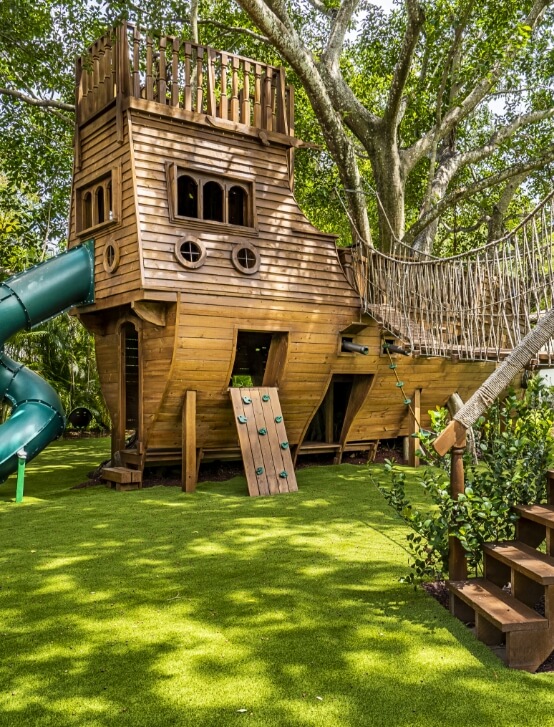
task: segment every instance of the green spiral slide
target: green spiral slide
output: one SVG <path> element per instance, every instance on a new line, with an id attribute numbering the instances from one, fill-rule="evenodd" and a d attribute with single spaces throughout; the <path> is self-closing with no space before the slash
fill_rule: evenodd
<path id="1" fill-rule="evenodd" d="M 9 358 L 4 352 L 4 343 L 17 331 L 30 329 L 60 314 L 72 306 L 94 302 L 94 242 L 88 241 L 0 283 L 0 400 L 6 399 L 12 406 L 11 414 L 7 421 L 0 426 L 0 484 L 18 467 L 18 452 L 24 448 L 28 462 L 35 457 L 52 441 L 61 435 L 65 427 L 65 417 L 60 398 L 50 385 L 33 372 Z"/>

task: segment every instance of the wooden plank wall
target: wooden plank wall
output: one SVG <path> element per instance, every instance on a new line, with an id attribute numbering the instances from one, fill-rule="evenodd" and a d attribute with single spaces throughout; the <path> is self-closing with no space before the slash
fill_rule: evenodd
<path id="1" fill-rule="evenodd" d="M 347 285 L 337 259 L 333 237 L 321 233 L 311 226 L 298 207 L 290 190 L 285 147 L 267 146 L 248 138 L 228 135 L 199 125 L 172 123 L 171 119 L 144 119 L 137 111 L 133 112 L 133 137 L 140 219 L 145 287 L 174 290 L 176 286 L 187 291 L 195 289 L 221 296 L 248 296 L 253 299 L 270 298 L 333 304 L 338 308 L 357 306 L 357 297 Z M 255 183 L 255 191 L 258 231 L 254 237 L 248 228 L 231 230 L 217 223 L 205 223 L 199 233 L 195 224 L 173 223 L 169 220 L 168 193 L 165 166 L 166 162 L 214 174 L 251 178 Z M 189 232 L 201 238 L 209 251 L 203 267 L 191 271 L 184 269 L 175 258 L 174 247 L 178 237 Z M 248 276 L 235 270 L 230 259 L 232 246 L 241 240 L 253 243 L 262 255 L 259 274 Z"/>
<path id="2" fill-rule="evenodd" d="M 142 288 L 141 263 L 139 253 L 135 190 L 134 186 L 132 150 L 130 145 L 128 125 L 124 124 L 124 138 L 122 144 L 118 143 L 116 136 L 115 109 L 112 108 L 97 119 L 80 129 L 81 155 L 81 167 L 74 177 L 68 246 L 73 247 L 81 241 L 92 238 L 95 240 L 95 292 L 96 302 L 105 305 L 119 305 L 121 297 Z M 98 227 L 85 234 L 78 233 L 76 229 L 76 196 L 75 187 L 93 180 L 101 175 L 110 171 L 114 167 L 118 167 L 120 182 L 120 219 Z M 105 271 L 103 264 L 104 245 L 112 239 L 120 247 L 120 262 L 117 271 L 111 274 Z M 114 196 L 119 192 L 114 188 Z"/>

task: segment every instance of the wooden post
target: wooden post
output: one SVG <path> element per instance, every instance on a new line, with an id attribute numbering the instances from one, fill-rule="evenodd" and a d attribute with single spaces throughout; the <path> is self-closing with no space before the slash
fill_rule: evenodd
<path id="1" fill-rule="evenodd" d="M 420 416 L 421 406 L 421 389 L 415 389 L 409 411 L 409 426 L 408 449 L 408 464 L 412 467 L 418 467 L 420 463 L 417 453 L 419 450 L 419 440 L 416 435 L 419 433 L 420 427 L 419 423 L 421 418 Z"/>
<path id="2" fill-rule="evenodd" d="M 195 492 L 197 482 L 196 427 L 196 391 L 190 390 L 186 392 L 182 416 L 182 490 L 188 492 Z"/>
<path id="3" fill-rule="evenodd" d="M 457 500 L 459 495 L 464 493 L 464 476 L 463 457 L 465 450 L 465 438 L 463 443 L 459 440 L 452 449 L 451 456 L 451 473 L 450 477 L 451 495 L 454 500 Z M 467 561 L 465 555 L 465 551 L 457 537 L 449 536 L 449 578 L 452 580 L 465 580 L 467 577 Z"/>

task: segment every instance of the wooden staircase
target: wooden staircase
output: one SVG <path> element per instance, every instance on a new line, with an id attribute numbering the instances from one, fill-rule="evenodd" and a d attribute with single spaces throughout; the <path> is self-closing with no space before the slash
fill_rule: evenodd
<path id="1" fill-rule="evenodd" d="M 484 549 L 484 578 L 448 582 L 451 612 L 466 623 L 475 625 L 475 633 L 480 640 L 493 648 L 509 667 L 535 672 L 554 650 L 554 505 L 522 505 L 515 508 L 520 518 L 516 525 L 516 541 L 485 544 Z M 553 487 L 551 473 L 549 473 L 549 503 L 552 503 Z M 546 542 L 546 554 L 536 549 Z"/>

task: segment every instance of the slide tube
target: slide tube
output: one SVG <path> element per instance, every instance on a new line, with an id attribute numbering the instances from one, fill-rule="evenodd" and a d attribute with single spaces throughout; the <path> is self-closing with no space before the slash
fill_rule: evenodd
<path id="1" fill-rule="evenodd" d="M 89 241 L 16 275 L 0 284 L 0 400 L 7 400 L 12 406 L 11 416 L 0 427 L 0 483 L 18 468 L 18 451 L 25 450 L 27 462 L 32 459 L 53 440 L 63 433 L 65 426 L 65 417 L 60 398 L 51 386 L 34 372 L 15 362 L 4 353 L 3 346 L 7 339 L 19 330 L 29 330 L 74 306 L 94 302 L 94 251 L 93 242 Z"/>

